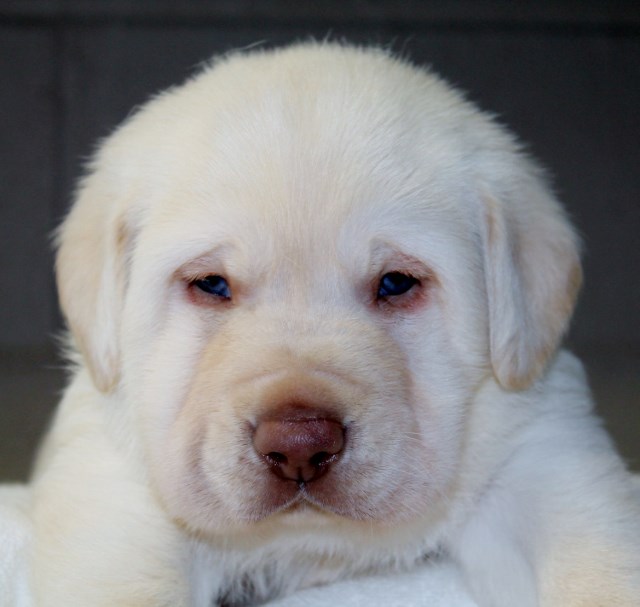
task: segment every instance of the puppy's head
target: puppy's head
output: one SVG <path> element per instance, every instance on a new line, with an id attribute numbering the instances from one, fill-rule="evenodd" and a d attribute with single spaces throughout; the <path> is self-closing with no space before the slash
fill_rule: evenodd
<path id="1" fill-rule="evenodd" d="M 99 390 L 118 391 L 136 413 L 136 435 L 142 439 L 152 480 L 169 512 L 193 528 L 214 532 L 307 514 L 313 518 L 393 522 L 436 513 L 446 501 L 458 474 L 465 415 L 480 384 L 492 377 L 506 390 L 524 389 L 543 372 L 567 324 L 581 277 L 575 236 L 536 167 L 520 153 L 511 136 L 435 77 L 376 51 L 326 45 L 302 45 L 282 51 L 231 56 L 187 83 L 151 101 L 102 145 L 59 236 L 58 277 L 62 305 L 76 343 Z"/>

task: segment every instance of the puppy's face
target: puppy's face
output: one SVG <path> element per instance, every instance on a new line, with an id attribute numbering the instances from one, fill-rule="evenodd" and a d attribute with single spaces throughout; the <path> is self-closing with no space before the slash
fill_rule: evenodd
<path id="1" fill-rule="evenodd" d="M 215 533 L 246 528 L 263 521 L 342 519 L 390 523 L 438 514 L 456 489 L 468 411 L 479 384 L 493 373 L 508 389 L 524 385 L 535 377 L 554 348 L 573 302 L 577 258 L 571 232 L 531 167 L 514 152 L 508 137 L 436 80 L 377 53 L 336 48 L 301 47 L 282 54 L 232 59 L 148 106 L 106 144 L 63 231 L 59 265 L 63 304 L 99 387 L 119 390 L 135 413 L 135 436 L 140 436 L 153 483 L 170 513 L 189 527 Z M 98 215 L 113 235 L 95 247 L 106 250 L 107 264 L 100 286 L 112 331 L 84 327 L 65 274 L 74 253 L 74 234 Z M 542 200 L 528 212 L 545 242 L 518 234 L 521 210 L 505 212 L 493 193 L 501 179 L 501 196 L 519 188 Z M 96 197 L 100 187 L 104 198 L 121 200 L 106 212 L 81 201 Z M 533 265 L 545 263 L 544 277 Z"/>
<path id="2" fill-rule="evenodd" d="M 425 511 L 448 491 L 459 455 L 462 415 L 479 377 L 487 372 L 486 308 L 473 224 L 444 205 L 415 206 L 413 198 L 423 185 L 412 180 L 405 158 L 392 159 L 381 174 L 376 152 L 358 150 L 364 131 L 343 142 L 336 160 L 333 142 L 307 142 L 298 133 L 284 149 L 274 150 L 257 123 L 248 137 L 228 143 L 240 157 L 234 191 L 227 189 L 221 175 L 230 158 L 201 149 L 216 172 L 197 172 L 165 193 L 138 237 L 126 314 L 125 347 L 131 358 L 124 366 L 133 399 L 143 403 L 140 427 L 145 437 L 155 477 L 172 510 L 186 521 L 210 527 L 248 523 L 279 512 L 309 508 L 357 519 L 395 520 Z M 290 137 L 292 126 L 280 115 L 282 133 L 273 137 Z M 324 118 L 320 111 L 310 126 L 321 131 Z M 402 173 L 406 181 L 400 191 L 396 179 Z M 341 118 L 346 129 L 353 112 Z M 234 120 L 246 125 L 246 115 Z M 160 309 L 151 315 L 153 301 Z"/>

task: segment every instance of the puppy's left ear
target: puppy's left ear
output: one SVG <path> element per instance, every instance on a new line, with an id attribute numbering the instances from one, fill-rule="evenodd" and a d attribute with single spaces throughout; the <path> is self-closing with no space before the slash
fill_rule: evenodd
<path id="1" fill-rule="evenodd" d="M 57 235 L 56 277 L 61 307 L 71 331 L 75 345 L 79 350 L 97 388 L 108 393 L 118 382 L 120 365 L 119 338 L 120 319 L 124 301 L 126 275 L 128 231 L 123 210 L 116 197 L 109 194 L 103 186 L 100 171 L 85 178 L 81 186 L 71 211 L 59 229 Z"/>
<path id="2" fill-rule="evenodd" d="M 484 261 L 489 309 L 490 351 L 494 374 L 504 388 L 514 390 L 526 388 L 541 374 L 550 358 L 556 350 L 569 322 L 582 279 L 578 239 L 563 211 L 537 168 L 525 158 L 515 157 L 516 164 L 508 177 L 509 184 L 488 185 L 483 194 L 484 229 Z"/>

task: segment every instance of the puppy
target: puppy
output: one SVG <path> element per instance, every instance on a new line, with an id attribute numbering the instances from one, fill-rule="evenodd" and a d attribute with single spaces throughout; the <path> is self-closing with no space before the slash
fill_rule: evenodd
<path id="1" fill-rule="evenodd" d="M 35 544 L 30 570 L 37 605 L 56 607 L 255 605 L 303 588 L 366 574 L 410 570 L 433 558 L 453 562 L 480 607 L 633 607 L 640 599 L 640 509 L 629 475 L 595 416 L 581 366 L 570 354 L 558 350 L 581 282 L 578 239 L 540 171 L 508 132 L 433 75 L 376 50 L 329 44 L 302 44 L 282 50 L 234 54 L 213 63 L 190 81 L 151 100 L 100 146 L 58 236 L 57 276 L 62 306 L 70 328 L 76 368 L 36 466 L 32 487 Z"/>

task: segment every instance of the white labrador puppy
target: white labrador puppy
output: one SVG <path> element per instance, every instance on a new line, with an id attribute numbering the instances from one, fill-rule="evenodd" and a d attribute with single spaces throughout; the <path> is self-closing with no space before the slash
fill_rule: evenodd
<path id="1" fill-rule="evenodd" d="M 390 57 L 384 51 L 309 43 L 279 51 L 232 55 L 213 64 L 192 80 L 153 99 L 102 144 L 59 233 L 58 278 L 62 305 L 71 329 L 77 365 L 34 473 L 32 586 L 39 606 L 63 607 L 252 605 L 308 587 L 370 573 L 409 570 L 430 558 L 450 561 L 481 607 L 632 607 L 640 602 L 640 515 L 629 475 L 595 416 L 581 366 L 571 355 L 557 350 L 582 278 L 576 236 L 539 170 L 502 127 L 433 75 Z"/>

